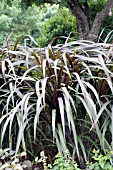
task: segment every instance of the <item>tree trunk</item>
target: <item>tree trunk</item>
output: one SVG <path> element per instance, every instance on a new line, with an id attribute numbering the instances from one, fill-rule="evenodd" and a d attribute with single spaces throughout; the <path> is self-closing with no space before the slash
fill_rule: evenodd
<path id="1" fill-rule="evenodd" d="M 73 14 L 76 18 L 78 33 L 79 33 L 79 37 L 82 39 L 86 39 L 87 36 L 90 30 L 90 26 L 89 24 L 88 17 L 84 11 L 83 8 L 77 0 L 67 0 L 67 3 L 69 8 Z"/>
<path id="2" fill-rule="evenodd" d="M 92 27 L 90 29 L 89 17 L 88 10 L 89 12 L 88 4 L 86 1 L 81 7 L 81 3 L 80 5 L 79 0 L 67 0 L 67 4 L 69 8 L 76 18 L 78 32 L 79 34 L 79 38 L 82 39 L 87 39 L 92 41 L 96 41 L 98 37 L 102 23 L 109 15 L 109 13 L 111 10 L 113 6 L 113 0 L 108 0 L 106 3 L 105 7 L 98 13 L 97 14 L 94 20 Z"/>

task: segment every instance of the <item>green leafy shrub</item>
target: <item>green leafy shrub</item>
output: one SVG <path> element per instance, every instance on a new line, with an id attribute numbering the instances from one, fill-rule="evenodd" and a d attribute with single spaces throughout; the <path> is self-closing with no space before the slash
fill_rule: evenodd
<path id="1" fill-rule="evenodd" d="M 1 148 L 0 153 L 0 169 L 2 170 L 5 168 L 15 169 L 22 170 L 27 169 L 25 168 L 32 169 L 37 169 L 37 170 L 41 168 L 42 169 L 43 167 L 43 170 L 80 170 L 80 169 L 75 161 L 73 161 L 68 151 L 65 151 L 65 155 L 64 156 L 60 153 L 57 154 L 54 158 L 54 160 L 52 164 L 48 164 L 47 158 L 45 155 L 43 150 L 40 154 L 40 158 L 39 160 L 37 156 L 35 159 L 35 161 L 31 162 L 30 160 L 26 159 L 26 154 L 25 152 L 19 153 L 19 154 L 15 156 L 15 151 L 12 151 L 8 148 L 3 150 Z M 94 148 L 92 158 L 92 162 L 86 162 L 86 168 L 83 170 L 113 170 L 113 162 L 112 151 L 106 151 L 106 154 L 100 154 L 99 150 L 95 150 Z M 42 164 L 41 165 L 41 166 L 38 165 Z M 32 165 L 34 164 L 35 166 Z M 36 168 L 33 168 L 34 167 Z"/>
<path id="2" fill-rule="evenodd" d="M 53 170 L 76 170 L 74 169 L 79 170 L 80 170 L 78 167 L 76 162 L 71 160 L 73 159 L 68 155 L 70 154 L 65 154 L 64 158 L 59 152 L 55 157 L 55 159 L 53 165 L 52 167 L 52 165 L 48 165 L 49 168 Z"/>
<path id="3" fill-rule="evenodd" d="M 77 34 L 76 21 L 75 17 L 70 13 L 69 9 L 65 8 L 60 8 L 54 16 L 53 16 L 48 20 L 43 23 L 41 30 L 41 34 L 37 39 L 38 44 L 42 47 L 46 46 L 53 38 L 59 36 L 56 40 L 54 44 L 58 44 L 63 43 L 66 41 L 61 38 L 60 37 L 60 36 L 68 37 L 71 31 L 71 37 L 77 38 L 78 36 Z"/>
<path id="4" fill-rule="evenodd" d="M 20 1 L 22 0 L 13 0 L 13 2 L 12 6 L 7 5 L 5 1 L 0 2 L 0 18 L 1 22 L 0 35 L 0 46 L 4 45 L 3 44 L 3 41 L 11 34 L 9 41 L 13 43 L 14 40 L 15 42 L 17 38 L 21 36 L 20 35 L 30 34 L 35 37 L 37 38 L 38 37 L 41 35 L 41 31 L 43 23 L 53 16 L 57 11 L 58 9 L 58 5 L 53 5 L 51 6 L 47 4 L 42 8 L 34 5 L 33 6 L 26 9 L 22 9 L 20 6 Z M 33 45 L 32 44 L 28 43 L 31 45 Z M 32 43 L 32 41 L 30 42 Z"/>
<path id="5" fill-rule="evenodd" d="M 38 165 L 41 161 L 42 162 L 44 170 L 51 170 L 49 169 L 56 170 L 76 170 L 74 169 L 79 170 L 81 169 L 77 168 L 78 166 L 76 162 L 71 159 L 73 158 L 71 158 L 69 153 L 67 152 L 69 151 L 65 151 L 65 155 L 64 156 L 60 153 L 59 153 L 55 156 L 54 161 L 52 164 L 47 164 L 47 158 L 44 153 L 43 150 L 40 154 L 40 158 L 41 157 L 39 160 L 37 156 L 35 159 L 35 161 Z"/>
<path id="6" fill-rule="evenodd" d="M 99 151 L 100 150 L 93 150 L 93 154 L 94 154 L 92 157 L 94 161 L 94 163 L 90 162 L 92 163 L 87 163 L 89 169 L 92 170 L 101 170 L 99 169 L 106 170 L 113 170 L 113 164 L 112 155 L 112 151 L 106 151 L 106 154 L 104 155 L 100 154 Z"/>

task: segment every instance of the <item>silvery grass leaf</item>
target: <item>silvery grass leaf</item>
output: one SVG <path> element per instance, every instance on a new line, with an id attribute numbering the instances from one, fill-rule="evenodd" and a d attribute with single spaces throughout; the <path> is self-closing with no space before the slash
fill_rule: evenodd
<path id="1" fill-rule="evenodd" d="M 65 137 L 65 125 L 64 112 L 64 104 L 62 98 L 59 97 L 58 99 L 60 111 L 61 116 L 61 120 L 63 131 L 64 139 Z"/>
<path id="2" fill-rule="evenodd" d="M 53 140 L 54 142 L 55 134 L 56 124 L 55 126 L 56 122 L 56 110 L 54 110 L 56 109 L 52 110 L 52 126 L 53 136 Z"/>
<path id="3" fill-rule="evenodd" d="M 108 43 L 107 42 L 113 32 L 113 30 L 109 32 L 106 37 L 104 41 L 104 43 Z"/>
<path id="4" fill-rule="evenodd" d="M 26 35 L 26 37 L 28 37 L 37 47 L 38 45 L 38 44 L 31 35 Z"/>

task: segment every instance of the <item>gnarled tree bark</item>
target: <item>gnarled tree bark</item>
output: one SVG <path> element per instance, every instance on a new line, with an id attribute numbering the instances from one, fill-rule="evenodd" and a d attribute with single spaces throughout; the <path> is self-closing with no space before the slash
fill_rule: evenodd
<path id="1" fill-rule="evenodd" d="M 69 8 L 73 14 L 76 18 L 77 24 L 78 32 L 81 38 L 86 39 L 87 36 L 90 31 L 90 27 L 88 19 L 88 15 L 85 14 L 86 10 L 83 10 L 83 8 L 77 0 L 67 0 L 67 3 Z"/>
<path id="2" fill-rule="evenodd" d="M 87 39 L 92 41 L 96 41 L 97 40 L 100 29 L 101 26 L 103 21 L 109 16 L 109 13 L 113 7 L 113 0 L 108 0 L 106 3 L 105 7 L 98 13 L 97 14 L 94 20 L 92 27 L 90 27 L 88 10 L 88 5 L 87 0 L 82 6 L 79 1 L 80 0 L 67 0 L 67 4 L 69 8 L 72 12 L 73 14 L 76 18 L 78 30 L 79 36 L 82 39 Z"/>

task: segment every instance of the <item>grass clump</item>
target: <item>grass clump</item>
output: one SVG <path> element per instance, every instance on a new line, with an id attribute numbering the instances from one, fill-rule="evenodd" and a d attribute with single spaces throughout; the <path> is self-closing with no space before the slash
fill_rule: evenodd
<path id="1" fill-rule="evenodd" d="M 76 158 L 82 163 L 81 167 L 85 167 L 85 161 L 90 160 L 91 156 L 91 150 L 96 147 L 97 150 L 101 150 L 104 154 L 106 149 L 109 150 L 112 148 L 113 138 L 113 134 L 112 130 L 113 124 L 112 116 L 113 112 L 112 105 L 113 87 L 112 89 L 113 71 L 113 63 L 112 58 L 113 54 L 112 50 L 113 46 L 112 44 L 102 43 L 96 43 L 89 41 L 81 40 L 70 42 L 66 39 L 65 44 L 57 44 L 56 46 L 52 46 L 52 41 L 46 48 L 39 48 L 33 37 L 29 36 L 35 45 L 34 47 L 29 47 L 20 43 L 20 39 L 12 45 L 8 45 L 8 41 L 5 47 L 0 50 L 1 59 L 0 76 L 1 81 L 0 88 L 0 97 L 1 101 L 0 105 L 1 109 L 0 123 L 1 127 L 0 136 L 0 143 L 3 148 L 9 147 L 11 150 L 15 150 L 15 154 L 24 150 L 33 159 L 43 150 L 50 159 L 59 152 L 65 155 L 64 151 L 67 149 L 73 160 Z"/>

